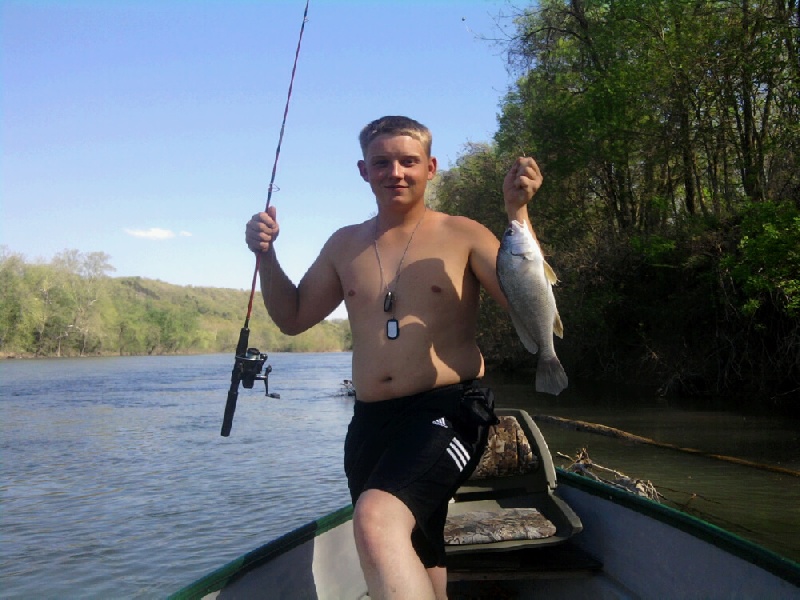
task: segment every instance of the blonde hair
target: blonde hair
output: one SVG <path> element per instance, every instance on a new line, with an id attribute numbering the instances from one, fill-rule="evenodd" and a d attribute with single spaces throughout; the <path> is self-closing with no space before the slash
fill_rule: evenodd
<path id="1" fill-rule="evenodd" d="M 406 135 L 418 141 L 423 147 L 428 157 L 431 157 L 432 135 L 429 129 L 420 123 L 408 117 L 402 116 L 385 116 L 371 122 L 362 129 L 359 135 L 359 140 L 364 157 L 366 157 L 368 147 L 373 140 L 381 135 Z"/>

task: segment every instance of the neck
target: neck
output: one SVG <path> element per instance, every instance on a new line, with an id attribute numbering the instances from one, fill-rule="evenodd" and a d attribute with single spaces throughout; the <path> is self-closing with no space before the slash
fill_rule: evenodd
<path id="1" fill-rule="evenodd" d="M 407 230 L 415 228 L 426 212 L 427 208 L 423 202 L 404 211 L 395 211 L 379 207 L 378 214 L 376 217 L 376 227 L 379 235 L 393 229 Z"/>

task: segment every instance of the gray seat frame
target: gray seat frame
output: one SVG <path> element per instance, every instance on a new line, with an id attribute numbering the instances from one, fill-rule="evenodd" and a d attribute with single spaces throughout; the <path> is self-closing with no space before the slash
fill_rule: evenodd
<path id="1" fill-rule="evenodd" d="M 468 480 L 459 489 L 449 506 L 448 515 L 458 515 L 474 511 L 488 511 L 497 512 L 509 508 L 535 508 L 556 527 L 555 535 L 546 538 L 514 540 L 475 544 L 446 545 L 446 554 L 457 554 L 471 552 L 504 551 L 545 546 L 562 543 L 581 531 L 583 527 L 579 518 L 569 506 L 554 493 L 557 487 L 556 471 L 548 446 L 539 429 L 527 412 L 522 409 L 496 409 L 497 416 L 514 416 L 528 440 L 537 460 L 535 469 L 524 474 Z"/>

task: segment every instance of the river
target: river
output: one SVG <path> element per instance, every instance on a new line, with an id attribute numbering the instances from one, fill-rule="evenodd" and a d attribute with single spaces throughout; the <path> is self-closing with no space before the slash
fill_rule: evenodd
<path id="1" fill-rule="evenodd" d="M 265 399 L 262 389 L 242 390 L 230 438 L 218 435 L 233 361 L 230 355 L 175 357 L 136 357 L 3 361 L 0 365 L 0 416 L 2 422 L 0 578 L 3 598 L 162 598 L 229 560 L 350 501 L 341 468 L 341 449 L 353 401 L 341 393 L 342 380 L 350 377 L 350 354 L 275 354 L 267 361 L 274 367 L 269 386 L 281 399 Z M 688 509 L 782 554 L 800 561 L 800 478 L 541 424 L 552 452 L 570 454 L 586 446 L 595 462 L 652 481 L 670 502 L 689 502 Z M 715 411 L 695 411 L 640 394 L 622 394 L 594 387 L 571 389 L 556 399 L 532 393 L 532 382 L 489 376 L 501 406 L 517 406 L 531 412 L 602 423 L 662 441 L 800 470 L 798 422 Z"/>

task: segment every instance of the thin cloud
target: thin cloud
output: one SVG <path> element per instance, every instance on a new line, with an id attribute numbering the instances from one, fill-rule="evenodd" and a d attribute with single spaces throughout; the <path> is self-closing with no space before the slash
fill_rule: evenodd
<path id="1" fill-rule="evenodd" d="M 153 240 L 164 240 L 173 238 L 177 235 L 173 231 L 154 227 L 142 230 L 138 229 L 131 229 L 127 228 L 123 230 L 129 235 L 135 237 Z M 192 234 L 186 231 L 181 231 L 178 235 L 182 237 L 190 237 Z"/>

